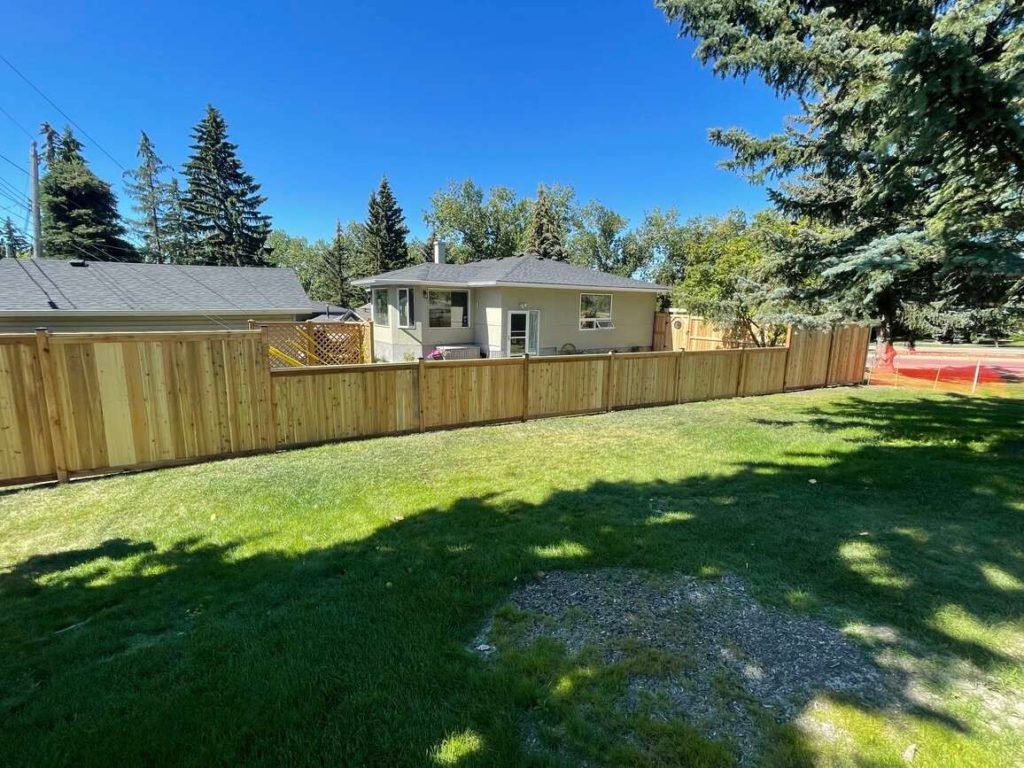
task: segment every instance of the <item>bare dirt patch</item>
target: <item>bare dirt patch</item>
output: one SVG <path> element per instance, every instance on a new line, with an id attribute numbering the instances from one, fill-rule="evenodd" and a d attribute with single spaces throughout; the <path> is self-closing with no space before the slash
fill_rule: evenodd
<path id="1" fill-rule="evenodd" d="M 656 720 L 681 718 L 711 740 L 725 742 L 742 764 L 755 761 L 771 723 L 793 722 L 820 694 L 831 694 L 880 707 L 888 705 L 901 686 L 900 674 L 879 668 L 859 646 L 828 624 L 762 606 L 751 596 L 742 580 L 730 575 L 716 581 L 610 569 L 597 571 L 547 573 L 516 591 L 504 611 L 497 614 L 473 644 L 475 652 L 492 658 L 511 648 L 528 648 L 542 640 L 559 642 L 570 657 L 595 653 L 604 664 L 615 665 L 639 649 L 661 663 L 629 666 L 623 689 L 610 705 L 625 714 L 644 709 Z M 831 740 L 844 737 L 836 728 L 826 734 Z"/>

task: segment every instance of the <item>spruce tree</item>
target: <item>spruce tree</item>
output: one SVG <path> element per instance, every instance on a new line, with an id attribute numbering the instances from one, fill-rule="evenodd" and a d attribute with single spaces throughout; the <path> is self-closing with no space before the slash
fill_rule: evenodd
<path id="1" fill-rule="evenodd" d="M 29 242 L 15 227 L 9 216 L 5 220 L 2 231 L 0 231 L 0 257 L 17 258 L 22 256 L 29 251 Z"/>
<path id="2" fill-rule="evenodd" d="M 658 0 L 657 4 L 698 43 L 696 55 L 719 75 L 745 78 L 754 73 L 803 111 L 780 133 L 762 139 L 738 129 L 712 131 L 712 141 L 734 152 L 726 166 L 746 172 L 753 181 L 782 180 L 770 193 L 775 206 L 789 218 L 814 225 L 782 245 L 780 266 L 797 294 L 822 298 L 847 313 L 881 320 L 879 340 L 885 345 L 898 329 L 904 306 L 940 301 L 965 308 L 995 306 L 1024 297 L 1024 68 L 1020 45 L 1024 6 L 1008 2 L 861 2 L 826 0 L 733 0 L 725 4 L 699 0 Z"/>
<path id="3" fill-rule="evenodd" d="M 109 184 L 99 179 L 89 168 L 82 153 L 83 146 L 68 128 L 58 137 L 51 127 L 44 126 L 47 162 L 46 172 L 40 183 L 40 198 L 42 213 L 42 248 L 44 256 L 51 258 L 108 261 L 139 261 L 139 254 L 124 238 L 125 228 L 121 222 L 117 207 L 117 199 Z"/>
<path id="4" fill-rule="evenodd" d="M 141 244 L 140 252 L 146 261 L 161 263 L 170 261 L 167 240 L 167 220 L 169 205 L 169 184 L 163 179 L 170 169 L 158 156 L 147 134 L 142 131 L 137 155 L 140 161 L 137 169 L 125 172 L 125 190 L 133 200 L 133 209 L 139 217 L 128 221 L 133 233 Z"/>
<path id="5" fill-rule="evenodd" d="M 174 264 L 190 264 L 195 263 L 191 237 L 181 189 L 177 178 L 172 178 L 167 187 L 167 203 L 163 229 L 163 243 L 167 261 Z"/>
<path id="6" fill-rule="evenodd" d="M 365 290 L 352 285 L 351 281 L 359 276 L 359 254 L 354 251 L 351 242 L 352 238 L 338 221 L 334 238 L 321 255 L 315 272 L 313 292 L 320 298 L 344 307 L 358 306 L 365 302 Z"/>
<path id="7" fill-rule="evenodd" d="M 562 244 L 562 231 L 565 227 L 560 225 L 557 215 L 546 190 L 540 185 L 533 207 L 529 233 L 527 250 L 538 255 L 543 258 L 561 261 L 568 261 L 568 256 Z"/>
<path id="8" fill-rule="evenodd" d="M 270 217 L 262 213 L 261 207 L 267 199 L 259 193 L 260 187 L 244 169 L 236 154 L 237 146 L 228 140 L 226 121 L 214 106 L 208 106 L 206 115 L 193 130 L 192 154 L 182 170 L 188 186 L 183 199 L 187 228 L 194 252 L 193 259 L 196 263 L 213 265 L 262 266 L 267 264 L 266 241 L 270 231 Z"/>
<path id="9" fill-rule="evenodd" d="M 370 196 L 368 216 L 365 228 L 364 257 L 368 274 L 377 274 L 401 268 L 411 263 L 406 238 L 409 232 L 404 220 L 404 214 L 395 197 L 386 176 L 381 182 L 378 190 Z"/>

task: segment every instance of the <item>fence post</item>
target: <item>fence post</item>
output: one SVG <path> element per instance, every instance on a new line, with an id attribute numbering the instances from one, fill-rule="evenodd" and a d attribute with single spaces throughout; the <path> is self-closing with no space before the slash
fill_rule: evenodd
<path id="1" fill-rule="evenodd" d="M 788 378 L 788 364 L 792 348 L 793 328 L 793 324 L 788 324 L 785 343 L 786 353 L 784 363 L 784 372 L 782 386 L 782 391 L 785 392 L 787 388 Z"/>
<path id="2" fill-rule="evenodd" d="M 372 320 L 367 322 L 364 332 L 368 334 L 368 353 L 369 358 L 366 362 L 370 364 L 375 363 L 374 348 L 374 325 Z"/>
<path id="3" fill-rule="evenodd" d="M 418 361 L 417 370 L 417 393 L 418 415 L 418 431 L 422 433 L 425 429 L 424 419 L 425 405 L 425 377 L 424 358 L 420 357 Z"/>
<path id="4" fill-rule="evenodd" d="M 44 328 L 39 328 L 35 330 L 37 350 L 45 403 L 47 413 L 56 474 L 59 483 L 67 483 L 69 479 L 59 406 L 57 398 L 56 384 L 49 339 L 49 332 Z"/>
<path id="5" fill-rule="evenodd" d="M 612 410 L 614 403 L 614 382 L 613 365 L 615 357 L 615 350 L 610 350 L 608 354 L 608 360 L 606 368 L 605 377 L 604 397 L 605 401 L 604 405 L 604 409 L 607 413 Z"/>
<path id="6" fill-rule="evenodd" d="M 261 326 L 260 331 L 260 347 L 262 354 L 262 363 L 260 367 L 260 386 L 264 391 L 264 400 L 266 404 L 266 413 L 264 417 L 264 424 L 268 437 L 268 449 L 271 453 L 277 450 L 277 433 L 276 429 L 277 415 L 276 397 L 271 372 L 271 365 L 269 331 L 268 326 Z"/>
<path id="7" fill-rule="evenodd" d="M 529 365 L 530 357 L 529 353 L 525 353 L 523 360 L 523 389 L 522 393 L 523 401 L 523 407 L 521 420 L 524 422 L 528 419 L 529 401 Z"/>
<path id="8" fill-rule="evenodd" d="M 315 345 L 313 339 L 313 327 L 310 321 L 304 322 L 305 340 L 304 344 L 306 356 L 306 366 L 317 364 L 314 360 L 319 361 L 319 358 L 316 354 Z"/>

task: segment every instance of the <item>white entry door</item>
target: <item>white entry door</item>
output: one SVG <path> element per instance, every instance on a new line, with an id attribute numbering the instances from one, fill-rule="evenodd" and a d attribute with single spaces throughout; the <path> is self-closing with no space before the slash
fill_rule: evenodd
<path id="1" fill-rule="evenodd" d="M 539 352 L 539 310 L 525 310 L 523 311 L 510 311 L 508 329 L 508 357 L 520 357 L 527 353 L 536 356 Z"/>

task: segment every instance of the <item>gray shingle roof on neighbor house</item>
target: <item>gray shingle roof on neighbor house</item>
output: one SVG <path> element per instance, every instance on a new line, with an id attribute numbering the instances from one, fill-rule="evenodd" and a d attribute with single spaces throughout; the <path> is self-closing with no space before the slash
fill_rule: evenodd
<path id="1" fill-rule="evenodd" d="M 248 267 L 186 266 L 141 263 L 99 262 L 77 262 L 48 259 L 20 259 L 2 258 L 0 262 L 0 315 L 65 314 L 79 313 L 102 314 L 231 314 L 253 312 L 311 313 L 315 311 L 293 270 L 284 268 Z"/>
<path id="2" fill-rule="evenodd" d="M 459 265 L 427 262 L 353 281 L 355 285 L 371 287 L 375 285 L 408 283 L 431 284 L 449 284 L 464 287 L 515 285 L 541 286 L 556 288 L 589 288 L 651 291 L 660 292 L 669 290 L 666 286 L 622 277 L 579 266 L 540 257 L 534 254 L 485 260 Z"/>

